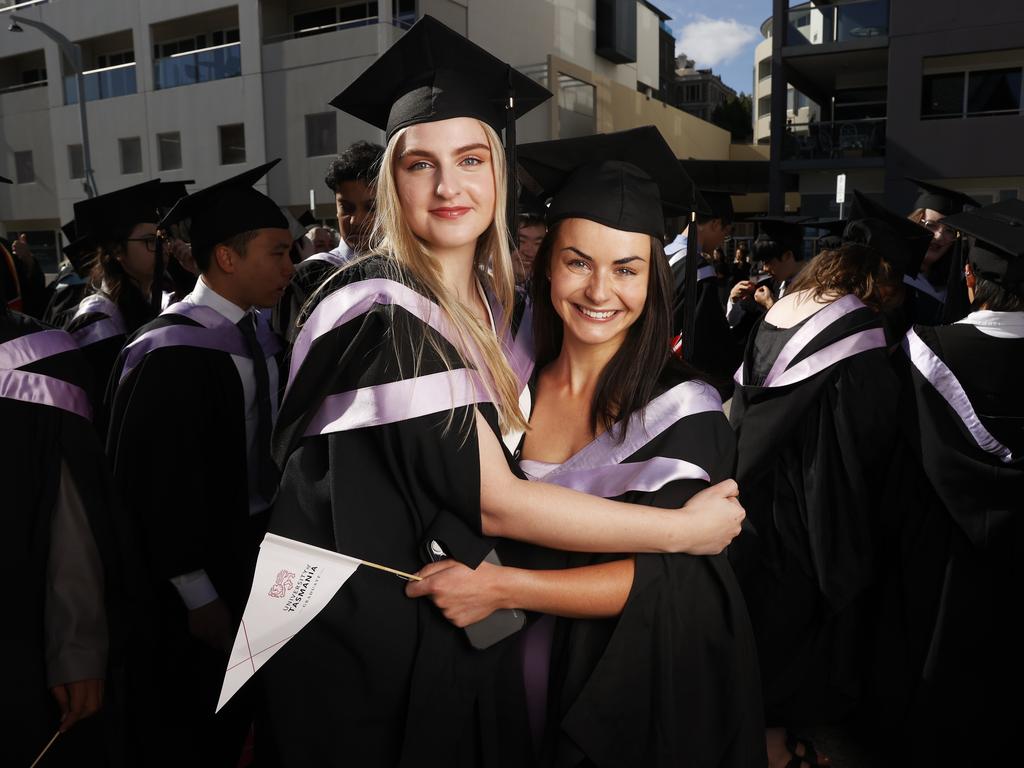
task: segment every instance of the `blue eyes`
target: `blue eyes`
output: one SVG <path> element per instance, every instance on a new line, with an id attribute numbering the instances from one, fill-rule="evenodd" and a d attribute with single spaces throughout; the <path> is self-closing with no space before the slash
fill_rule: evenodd
<path id="1" fill-rule="evenodd" d="M 470 156 L 459 161 L 458 165 L 463 166 L 476 167 L 484 164 L 483 160 L 474 156 Z M 432 167 L 430 162 L 423 160 L 412 163 L 407 169 L 409 171 L 414 171 L 426 169 Z"/>

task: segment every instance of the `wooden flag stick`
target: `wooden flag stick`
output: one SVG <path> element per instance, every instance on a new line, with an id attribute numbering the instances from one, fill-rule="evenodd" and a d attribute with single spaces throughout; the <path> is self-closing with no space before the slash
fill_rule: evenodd
<path id="1" fill-rule="evenodd" d="M 363 560 L 362 559 L 361 564 L 376 569 L 396 575 L 407 580 L 416 581 L 422 581 L 421 577 L 401 571 L 367 561 Z"/>
<path id="2" fill-rule="evenodd" d="M 44 756 L 61 734 L 61 730 L 58 730 L 43 749 L 30 766 L 30 768 L 36 768 L 37 764 L 41 761 Z"/>

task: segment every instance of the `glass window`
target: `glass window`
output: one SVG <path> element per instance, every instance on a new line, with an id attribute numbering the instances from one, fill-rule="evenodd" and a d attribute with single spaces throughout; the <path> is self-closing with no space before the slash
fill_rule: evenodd
<path id="1" fill-rule="evenodd" d="M 1022 69 L 1015 68 L 968 72 L 967 79 L 967 115 L 1015 114 L 1020 111 L 1021 81 Z"/>
<path id="2" fill-rule="evenodd" d="M 317 113 L 305 116 L 306 136 L 306 157 L 333 155 L 337 153 L 337 125 L 336 112 Z"/>
<path id="3" fill-rule="evenodd" d="M 342 23 L 351 22 L 372 18 L 377 16 L 377 2 L 359 2 L 343 5 L 338 10 L 338 21 Z"/>
<path id="4" fill-rule="evenodd" d="M 926 75 L 923 79 L 921 113 L 923 118 L 946 117 L 957 117 L 963 115 L 963 104 L 965 76 L 962 72 L 946 74 Z"/>
<path id="5" fill-rule="evenodd" d="M 119 139 L 119 149 L 121 168 L 121 174 L 142 173 L 142 160 L 141 139 L 138 137 L 127 138 Z"/>
<path id="6" fill-rule="evenodd" d="M 160 171 L 182 169 L 181 144 L 180 132 L 170 132 L 166 133 L 157 134 L 158 162 Z"/>
<path id="7" fill-rule="evenodd" d="M 757 104 L 757 112 L 759 116 L 765 116 L 769 114 L 771 110 L 771 95 L 767 95 L 759 98 Z"/>
<path id="8" fill-rule="evenodd" d="M 297 14 L 293 18 L 293 30 L 297 38 L 321 33 L 320 27 L 333 26 L 337 21 L 337 8 L 331 7 L 323 9 Z"/>
<path id="9" fill-rule="evenodd" d="M 221 165 L 244 163 L 246 158 L 244 123 L 218 126 L 220 146 Z"/>
<path id="10" fill-rule="evenodd" d="M 36 181 L 34 170 L 33 154 L 31 150 L 14 152 L 15 170 L 15 179 L 18 184 L 29 183 Z"/>
<path id="11" fill-rule="evenodd" d="M 767 58 L 758 63 L 758 79 L 765 79 L 771 76 L 772 70 L 772 58 Z"/>
<path id="12" fill-rule="evenodd" d="M 85 174 L 84 167 L 84 158 L 83 149 L 81 144 L 68 145 L 69 179 L 79 179 L 84 178 Z"/>
<path id="13" fill-rule="evenodd" d="M 559 138 L 569 138 L 590 135 L 596 132 L 595 90 L 593 85 L 559 72 L 558 106 L 559 110 Z"/>

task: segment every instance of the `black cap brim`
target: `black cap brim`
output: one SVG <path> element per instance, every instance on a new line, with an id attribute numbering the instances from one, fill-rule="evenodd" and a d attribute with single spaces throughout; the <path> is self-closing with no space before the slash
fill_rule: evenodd
<path id="1" fill-rule="evenodd" d="M 919 187 L 923 191 L 916 200 L 914 205 L 914 209 L 930 209 L 947 216 L 961 212 L 967 208 L 975 208 L 980 207 L 980 203 L 966 194 L 935 184 L 911 177 L 906 178 Z"/>

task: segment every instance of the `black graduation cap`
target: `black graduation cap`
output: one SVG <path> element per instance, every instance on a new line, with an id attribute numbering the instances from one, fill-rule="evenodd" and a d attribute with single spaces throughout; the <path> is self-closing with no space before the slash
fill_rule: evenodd
<path id="1" fill-rule="evenodd" d="M 948 216 L 942 221 L 945 225 L 974 237 L 975 241 L 969 252 L 969 260 L 979 275 L 998 283 L 1024 283 L 1024 201 L 1015 199 L 1002 201 L 973 210 Z"/>
<path id="2" fill-rule="evenodd" d="M 724 191 L 720 191 L 707 189 L 701 189 L 699 193 L 710 209 L 710 215 L 714 218 L 719 218 L 726 222 L 732 222 L 734 218 L 734 210 L 730 193 Z"/>
<path id="3" fill-rule="evenodd" d="M 825 233 L 818 236 L 815 241 L 815 251 L 819 252 L 823 250 L 836 250 L 841 247 L 843 241 L 842 234 L 848 222 L 844 219 L 836 218 L 817 218 L 804 222 L 804 228 L 815 229 Z"/>
<path id="4" fill-rule="evenodd" d="M 265 228 L 289 229 L 289 223 L 275 202 L 266 195 L 251 187 L 281 160 L 276 159 L 269 162 L 181 198 L 163 218 L 158 225 L 163 229 L 174 227 L 181 239 L 190 242 L 194 253 L 206 253 L 219 243 L 244 232 Z"/>
<path id="5" fill-rule="evenodd" d="M 161 198 L 161 183 L 158 178 L 146 182 L 77 202 L 73 206 L 77 237 L 90 235 L 98 242 L 123 238 L 138 223 L 156 223 L 158 219 L 158 208 Z"/>
<path id="6" fill-rule="evenodd" d="M 0 184 L 13 184 L 12 180 L 2 176 L 0 176 Z"/>
<path id="7" fill-rule="evenodd" d="M 301 225 L 307 229 L 307 230 L 318 222 L 312 210 L 307 209 L 299 216 L 297 220 Z"/>
<path id="8" fill-rule="evenodd" d="M 458 117 L 475 117 L 485 122 L 499 132 L 506 127 L 506 110 L 510 96 L 514 97 L 514 114 L 517 119 L 552 96 L 548 90 L 429 15 L 425 15 L 345 89 L 329 102 L 332 106 L 386 131 L 388 140 L 398 130 L 418 123 L 438 121 Z"/>
<path id="9" fill-rule="evenodd" d="M 966 207 L 979 208 L 981 204 L 966 194 L 914 178 L 906 177 L 923 191 L 914 203 L 914 209 L 929 209 L 934 210 L 946 216 L 962 212 Z"/>
<path id="10" fill-rule="evenodd" d="M 780 216 L 763 216 L 753 217 L 751 220 L 757 223 L 759 235 L 755 240 L 755 245 L 769 241 L 774 242 L 781 247 L 782 252 L 791 251 L 797 259 L 802 258 L 803 228 L 810 217 L 793 215 L 784 215 Z"/>
<path id="11" fill-rule="evenodd" d="M 554 196 L 546 216 L 550 223 L 567 218 L 585 218 L 619 230 L 646 233 L 659 238 L 664 236 L 665 224 L 664 219 L 687 214 L 697 205 L 705 212 L 710 212 L 658 130 L 652 125 L 620 132 L 526 144 L 517 148 L 521 169 L 547 194 Z"/>
<path id="12" fill-rule="evenodd" d="M 161 182 L 159 192 L 158 208 L 162 213 L 173 207 L 176 202 L 182 198 L 187 196 L 187 185 L 194 184 L 194 180 L 188 179 L 179 181 Z"/>
<path id="13" fill-rule="evenodd" d="M 83 270 L 96 248 L 96 244 L 91 236 L 87 235 L 78 238 L 76 231 L 76 221 L 73 219 L 60 227 L 68 244 L 62 247 L 62 252 L 71 263 L 74 269 L 79 272 Z"/>
<path id="14" fill-rule="evenodd" d="M 861 244 L 877 251 L 895 268 L 902 274 L 912 276 L 918 273 L 934 236 L 929 230 L 905 217 L 893 212 L 854 189 L 853 196 L 848 208 L 849 221 L 843 235 L 844 241 Z"/>

